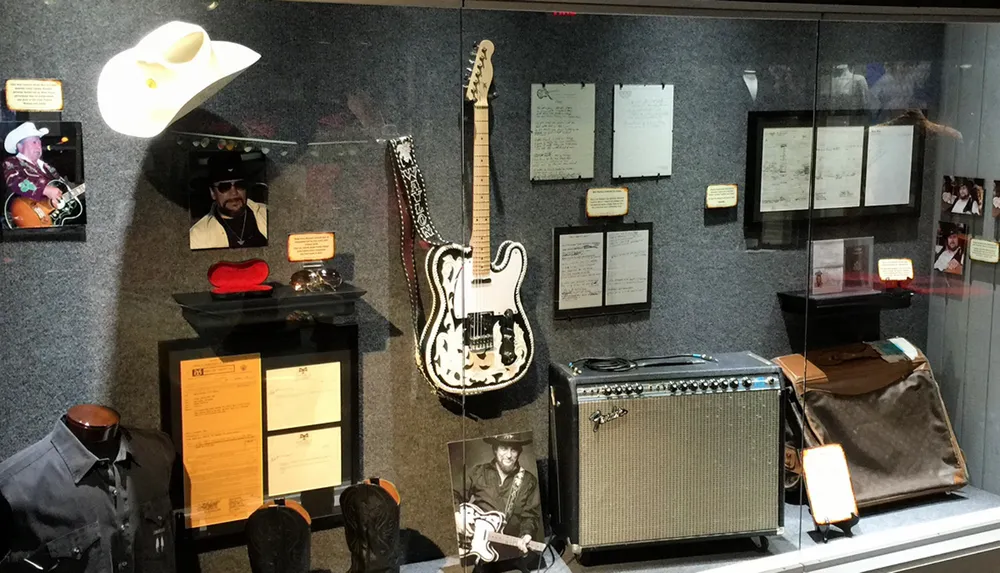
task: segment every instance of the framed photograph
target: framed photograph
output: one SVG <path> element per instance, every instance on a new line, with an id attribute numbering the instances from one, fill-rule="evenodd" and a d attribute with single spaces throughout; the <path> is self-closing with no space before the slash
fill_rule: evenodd
<path id="1" fill-rule="evenodd" d="M 889 120 L 883 123 L 873 123 L 870 112 L 863 110 L 751 112 L 748 119 L 745 213 L 745 224 L 749 226 L 775 222 L 803 221 L 811 219 L 838 219 L 879 215 L 919 215 L 924 153 L 924 130 L 917 118 L 922 116 L 886 110 Z"/>
<path id="2" fill-rule="evenodd" d="M 985 179 L 950 176 L 945 176 L 942 183 L 941 196 L 941 203 L 942 213 L 948 214 L 981 217 L 985 212 Z"/>
<path id="3" fill-rule="evenodd" d="M 473 556 L 484 562 L 508 561 L 512 559 L 524 559 L 544 551 L 544 534 L 537 468 L 532 432 L 519 432 L 448 443 L 455 513 L 455 521 L 460 557 Z"/>
<path id="4" fill-rule="evenodd" d="M 938 228 L 937 239 L 934 249 L 934 262 L 933 267 L 936 271 L 947 274 L 962 276 L 964 272 L 968 243 L 968 225 L 948 222 L 940 222 Z"/>
<path id="5" fill-rule="evenodd" d="M 254 150 L 250 152 L 226 151 L 192 153 L 190 160 L 191 176 L 189 201 L 191 220 L 189 232 L 189 242 L 191 250 L 265 247 L 268 243 L 268 229 L 267 216 L 268 191 L 265 159 L 262 152 Z"/>
<path id="6" fill-rule="evenodd" d="M 79 122 L 0 122 L 0 135 L 3 139 L 2 175 L 4 184 L 0 192 L 3 204 L 2 234 L 5 240 L 84 239 L 87 216 L 84 177 L 82 127 Z"/>

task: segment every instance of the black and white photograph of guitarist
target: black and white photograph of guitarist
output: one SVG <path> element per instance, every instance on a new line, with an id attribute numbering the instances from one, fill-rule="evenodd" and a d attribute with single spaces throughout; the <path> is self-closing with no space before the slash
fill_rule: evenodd
<path id="1" fill-rule="evenodd" d="M 456 530 L 459 538 L 460 556 L 475 554 L 477 561 L 474 571 L 483 572 L 517 569 L 527 571 L 534 555 L 543 547 L 544 533 L 535 457 L 531 447 L 532 437 L 531 431 L 514 434 L 506 434 L 449 444 L 456 509 Z M 484 527 L 489 530 L 487 548 L 481 547 Z"/>
<path id="2" fill-rule="evenodd" d="M 4 223 L 6 228 L 37 228 L 85 223 L 82 189 L 73 183 L 78 176 L 79 124 L 67 123 L 53 123 L 53 129 L 33 122 L 0 124 L 0 133 L 4 132 L 4 150 L 7 154 L 2 161 L 2 175 L 6 192 L 4 196 Z"/>

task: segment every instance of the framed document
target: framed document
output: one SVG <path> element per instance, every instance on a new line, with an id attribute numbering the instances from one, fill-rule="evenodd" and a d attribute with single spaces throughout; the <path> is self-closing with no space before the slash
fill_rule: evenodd
<path id="1" fill-rule="evenodd" d="M 246 518 L 263 503 L 288 498 L 299 502 L 319 524 L 334 523 L 327 518 L 339 515 L 338 497 L 345 487 L 360 480 L 360 419 L 357 324 L 318 328 L 293 347 L 244 339 L 240 350 L 259 350 L 252 354 L 227 355 L 201 338 L 160 342 L 161 422 L 164 431 L 171 435 L 189 478 L 176 485 L 184 490 L 186 530 L 194 541 L 242 535 Z"/>
<path id="2" fill-rule="evenodd" d="M 825 111 L 750 112 L 748 122 L 745 224 L 751 226 L 765 223 L 897 214 L 919 215 L 924 153 L 924 129 L 916 118 L 921 116 L 900 111 L 884 110 L 890 120 L 874 124 L 868 111 L 839 110 Z"/>
<path id="3" fill-rule="evenodd" d="M 651 307 L 652 289 L 652 222 L 557 228 L 553 230 L 554 254 L 554 319 L 565 319 L 578 317 L 648 311 Z"/>

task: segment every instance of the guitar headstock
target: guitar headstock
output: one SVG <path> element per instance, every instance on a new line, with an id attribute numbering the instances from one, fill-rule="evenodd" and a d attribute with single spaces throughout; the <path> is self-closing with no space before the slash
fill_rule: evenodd
<path id="1" fill-rule="evenodd" d="M 472 65 L 468 71 L 465 96 L 466 100 L 485 104 L 491 89 L 493 78 L 493 70 L 491 59 L 494 49 L 493 43 L 489 40 L 482 40 L 477 46 L 473 54 Z"/>

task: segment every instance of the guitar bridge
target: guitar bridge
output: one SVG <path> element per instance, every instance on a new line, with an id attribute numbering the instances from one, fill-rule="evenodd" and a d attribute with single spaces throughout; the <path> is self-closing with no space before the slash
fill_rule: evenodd
<path id="1" fill-rule="evenodd" d="M 474 313 L 469 315 L 465 321 L 466 344 L 468 349 L 472 352 L 477 352 L 482 353 L 493 349 L 494 345 L 493 328 L 496 320 L 495 315 L 491 312 L 486 313 Z"/>

